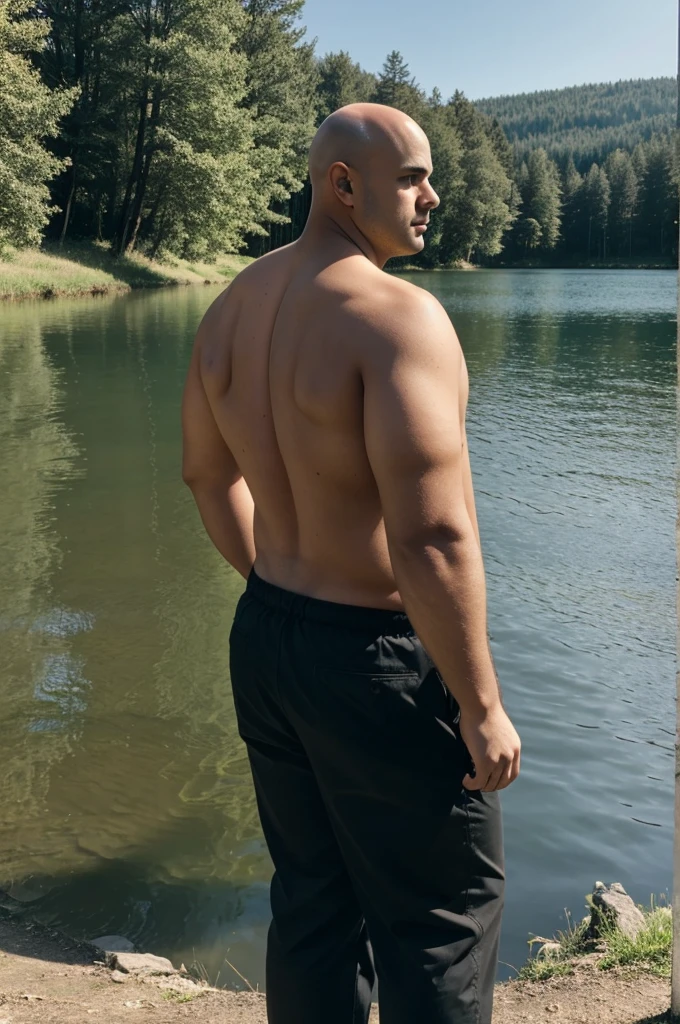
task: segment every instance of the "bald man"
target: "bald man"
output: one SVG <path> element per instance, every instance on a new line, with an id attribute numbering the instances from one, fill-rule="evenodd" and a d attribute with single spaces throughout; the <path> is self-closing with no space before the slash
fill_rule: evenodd
<path id="1" fill-rule="evenodd" d="M 422 250 L 430 213 L 437 205 L 428 139 L 414 121 L 393 108 L 363 103 L 339 109 L 322 124 L 310 148 L 309 163 L 314 201 L 301 239 L 254 262 L 213 302 L 198 330 L 183 398 L 184 478 L 193 493 L 206 529 L 222 556 L 247 580 L 230 633 L 231 679 L 240 735 L 247 745 L 262 826 L 274 865 L 266 967 L 267 1014 L 270 1024 L 366 1024 L 377 973 L 381 1024 L 490 1024 L 504 886 L 501 814 L 498 795 L 519 773 L 520 742 L 502 704 L 487 637 L 485 582 L 465 432 L 468 380 L 461 348 L 446 312 L 430 294 L 382 270 L 389 258 Z"/>

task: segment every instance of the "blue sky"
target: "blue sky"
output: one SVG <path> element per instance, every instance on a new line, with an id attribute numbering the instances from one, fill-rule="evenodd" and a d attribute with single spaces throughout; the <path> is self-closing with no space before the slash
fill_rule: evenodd
<path id="1" fill-rule="evenodd" d="M 447 99 L 457 87 L 471 99 L 590 83 L 677 74 L 678 0 L 504 0 L 322 0 L 306 0 L 302 19 L 308 29 L 308 38 L 317 36 L 317 54 L 345 49 L 367 70 L 378 72 L 389 50 L 401 50 L 419 84 L 429 92 L 436 85 Z"/>

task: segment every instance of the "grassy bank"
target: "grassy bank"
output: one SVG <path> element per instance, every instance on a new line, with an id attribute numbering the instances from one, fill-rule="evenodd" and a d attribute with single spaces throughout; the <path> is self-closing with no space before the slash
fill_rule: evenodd
<path id="1" fill-rule="evenodd" d="M 252 259 L 238 255 L 224 255 L 211 264 L 169 257 L 162 262 L 150 260 L 139 254 L 115 258 L 104 243 L 71 243 L 61 248 L 50 246 L 32 250 L 13 250 L 5 252 L 0 259 L 0 299 L 45 298 L 126 292 L 133 289 L 185 284 L 210 284 L 227 283 Z M 491 269 L 675 269 L 672 263 L 627 264 L 623 262 L 550 265 L 536 261 L 500 265 Z M 439 270 L 478 270 L 482 268 L 462 260 L 448 267 L 435 268 Z M 418 271 L 426 268 L 411 264 L 387 269 L 394 273 Z"/>
<path id="2" fill-rule="evenodd" d="M 518 980 L 541 981 L 560 976 L 572 974 L 585 962 L 602 971 L 620 968 L 634 968 L 662 978 L 671 978 L 672 914 L 670 907 L 656 905 L 653 900 L 648 908 L 640 907 L 645 917 L 645 925 L 633 940 L 614 927 L 607 928 L 597 940 L 590 937 L 590 919 L 587 915 L 578 925 L 570 925 L 566 931 L 560 932 L 551 940 L 536 937 L 530 940 L 530 944 L 542 944 L 537 955 L 531 958 L 519 971 Z"/>
<path id="3" fill-rule="evenodd" d="M 13 299 L 86 295 L 128 291 L 133 289 L 183 284 L 227 283 L 250 261 L 249 257 L 228 254 L 209 264 L 172 258 L 159 262 L 149 260 L 138 254 L 115 258 L 106 245 L 95 243 L 83 243 L 29 250 L 15 250 L 4 253 L 0 261 L 0 299 Z"/>

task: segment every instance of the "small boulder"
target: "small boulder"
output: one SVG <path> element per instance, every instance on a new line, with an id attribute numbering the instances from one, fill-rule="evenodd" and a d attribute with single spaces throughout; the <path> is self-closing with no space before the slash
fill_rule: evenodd
<path id="1" fill-rule="evenodd" d="M 143 954 L 133 953 L 115 953 L 110 959 L 110 966 L 125 973 L 138 974 L 151 974 L 170 975 L 178 973 L 171 962 L 166 958 L 147 953 Z"/>
<path id="2" fill-rule="evenodd" d="M 620 883 L 613 883 L 608 887 L 601 882 L 596 882 L 592 896 L 592 909 L 590 925 L 590 938 L 600 938 L 608 927 L 615 927 L 633 941 L 645 924 L 644 916 Z"/>
<path id="3" fill-rule="evenodd" d="M 107 935 L 88 940 L 90 944 L 108 953 L 130 953 L 134 952 L 135 948 L 134 944 L 125 937 L 118 935 Z"/>

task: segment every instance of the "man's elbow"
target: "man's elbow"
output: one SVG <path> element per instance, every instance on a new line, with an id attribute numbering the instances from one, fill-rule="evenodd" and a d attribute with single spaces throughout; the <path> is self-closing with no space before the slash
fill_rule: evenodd
<path id="1" fill-rule="evenodd" d="M 477 544 L 473 528 L 468 516 L 464 515 L 458 519 L 439 522 L 431 525 L 426 525 L 396 535 L 388 531 L 389 548 L 396 554 L 406 559 L 426 559 L 443 555 L 454 558 L 461 549 L 465 549 L 471 544 Z"/>
<path id="2" fill-rule="evenodd" d="M 197 477 L 196 471 L 194 467 L 184 461 L 182 465 L 181 475 L 183 483 L 191 489 Z"/>
<path id="3" fill-rule="evenodd" d="M 237 475 L 227 470 L 229 468 L 201 465 L 194 463 L 182 463 L 182 481 L 194 492 L 198 490 L 223 491 L 228 490 L 241 479 L 241 473 Z"/>
<path id="4" fill-rule="evenodd" d="M 189 487 L 192 491 L 211 483 L 213 475 L 209 473 L 206 473 L 205 469 L 198 466 L 195 463 L 183 462 L 182 467 L 182 479 L 185 485 Z"/>

